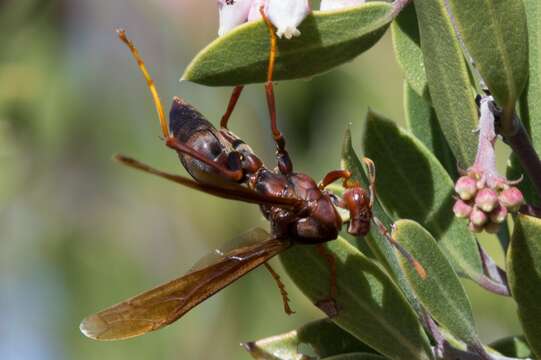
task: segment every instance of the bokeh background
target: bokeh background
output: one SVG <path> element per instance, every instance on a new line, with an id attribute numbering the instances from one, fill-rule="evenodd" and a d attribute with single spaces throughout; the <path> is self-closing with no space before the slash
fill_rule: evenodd
<path id="1" fill-rule="evenodd" d="M 183 273 L 201 256 L 254 226 L 267 225 L 255 206 L 217 199 L 117 165 L 110 157 L 120 151 L 167 170 L 185 174 L 174 154 L 162 145 L 154 109 L 145 84 L 127 49 L 116 39 L 113 29 L 123 26 L 142 52 L 167 108 L 173 95 L 182 95 L 216 124 L 224 110 L 231 89 L 206 87 L 177 81 L 183 70 L 198 51 L 217 36 L 218 19 L 215 0 L 0 0 L 0 359 L 249 359 L 238 343 L 289 331 L 307 321 L 323 317 L 285 277 L 277 261 L 272 261 L 285 278 L 296 314 L 288 318 L 283 312 L 278 292 L 268 274 L 260 268 L 188 313 L 180 321 L 160 331 L 127 341 L 102 343 L 86 339 L 78 330 L 79 321 L 85 316 Z M 296 168 L 318 178 L 339 165 L 340 144 L 344 131 L 350 122 L 358 148 L 365 114 L 369 107 L 403 124 L 402 74 L 394 59 L 389 33 L 378 45 L 351 63 L 317 78 L 280 83 L 276 90 L 280 125 L 285 134 Z M 273 163 L 273 144 L 270 137 L 263 90 L 260 86 L 250 86 L 241 98 L 230 127 L 251 144 L 267 163 Z M 520 331 L 511 300 L 491 295 L 465 281 L 472 300 L 481 337 L 487 342 Z M 482 240 L 501 263 L 502 257 L 494 237 Z"/>

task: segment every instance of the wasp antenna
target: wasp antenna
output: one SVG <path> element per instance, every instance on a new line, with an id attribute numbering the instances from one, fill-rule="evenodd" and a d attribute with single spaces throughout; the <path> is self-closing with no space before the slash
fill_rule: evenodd
<path id="1" fill-rule="evenodd" d="M 373 205 L 375 200 L 376 192 L 376 188 L 375 184 L 376 178 L 376 170 L 374 162 L 369 158 L 365 157 L 364 156 L 363 160 L 367 168 L 367 175 L 369 183 L 370 199 L 370 207 L 371 209 Z"/>
<path id="2" fill-rule="evenodd" d="M 117 29 L 116 31 L 118 36 L 121 41 L 125 43 L 131 52 L 137 63 L 137 64 L 146 80 L 149 89 L 157 112 L 161 127 L 162 133 L 165 138 L 169 138 L 169 131 L 162 103 L 155 85 L 153 80 L 148 71 L 143 60 L 134 44 L 129 40 L 124 29 Z"/>

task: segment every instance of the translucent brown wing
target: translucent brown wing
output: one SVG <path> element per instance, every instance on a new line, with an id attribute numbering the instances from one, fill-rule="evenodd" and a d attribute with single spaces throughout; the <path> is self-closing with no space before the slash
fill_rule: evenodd
<path id="1" fill-rule="evenodd" d="M 215 262 L 205 267 L 193 271 L 179 278 L 164 284 L 86 318 L 81 322 L 80 329 L 87 337 L 98 340 L 116 340 L 125 339 L 141 335 L 161 328 L 175 321 L 192 308 L 225 287 L 289 247 L 291 243 L 278 239 L 271 239 L 269 234 L 260 228 L 241 235 L 250 239 L 248 244 L 230 251 L 216 258 Z M 253 239 L 260 239 L 260 242 L 254 242 Z"/>

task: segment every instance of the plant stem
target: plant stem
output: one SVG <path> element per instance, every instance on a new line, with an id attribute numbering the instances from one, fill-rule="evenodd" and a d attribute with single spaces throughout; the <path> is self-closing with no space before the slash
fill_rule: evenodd
<path id="1" fill-rule="evenodd" d="M 523 214 L 535 217 L 541 218 L 541 208 L 537 207 L 536 206 L 527 204 L 528 205 L 523 205 L 520 210 L 520 213 Z"/>
<path id="2" fill-rule="evenodd" d="M 533 147 L 529 137 L 521 121 L 515 113 L 512 123 L 513 125 L 511 131 L 500 131 L 500 133 L 503 137 L 505 142 L 509 145 L 519 160 L 523 168 L 526 172 L 532 183 L 538 195 L 541 197 L 541 162 L 538 155 Z"/>
<path id="3" fill-rule="evenodd" d="M 392 18 L 393 18 L 397 17 L 400 13 L 411 1 L 412 0 L 396 0 L 392 3 L 393 9 L 391 14 Z"/>

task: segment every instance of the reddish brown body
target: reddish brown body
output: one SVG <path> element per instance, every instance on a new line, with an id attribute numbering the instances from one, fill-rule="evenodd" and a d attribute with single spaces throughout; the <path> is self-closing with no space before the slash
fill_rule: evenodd
<path id="1" fill-rule="evenodd" d="M 269 270 L 279 286 L 286 313 L 291 314 L 286 291 L 278 276 L 266 262 L 294 244 L 317 244 L 316 249 L 327 259 L 331 276 L 329 296 L 317 304 L 330 314 L 337 311 L 334 301 L 336 294 L 336 268 L 334 258 L 320 243 L 336 239 L 344 223 L 337 209 L 341 208 L 349 210 L 349 221 L 348 232 L 354 235 L 366 235 L 373 220 L 371 212 L 375 175 L 375 170 L 371 161 L 367 160 L 370 177 L 370 193 L 349 179 L 351 175 L 347 170 L 330 171 L 318 185 L 309 175 L 293 172 L 293 166 L 285 147 L 285 141 L 277 127 L 272 80 L 273 57 L 276 49 L 270 51 L 268 82 L 265 86 L 273 136 L 276 143 L 277 167 L 272 170 L 266 167 L 247 144 L 227 129 L 227 120 L 243 87 L 236 87 L 219 131 L 194 108 L 179 98 L 174 99 L 168 124 L 156 89 L 137 50 L 122 31 L 118 31 L 119 37 L 130 49 L 145 77 L 155 103 L 165 143 L 169 147 L 176 150 L 182 163 L 193 179 L 160 171 L 131 158 L 119 155 L 115 158 L 126 165 L 167 179 L 191 188 L 225 198 L 258 204 L 263 214 L 271 222 L 271 235 L 260 229 L 253 230 L 241 236 L 244 243 L 218 257 L 203 267 L 198 267 L 181 277 L 150 290 L 88 317 L 81 324 L 80 329 L 88 337 L 101 340 L 125 339 L 161 328 L 176 320 L 195 306 L 257 267 L 263 265 Z M 345 192 L 341 199 L 324 189 L 327 185 L 339 179 L 344 179 Z M 378 228 L 387 233 L 382 223 Z M 395 244 L 394 240 L 388 235 L 389 242 Z M 272 31 L 272 26 L 262 13 Z"/>
<path id="2" fill-rule="evenodd" d="M 368 232 L 371 220 L 368 195 L 364 189 L 357 187 L 347 190 L 343 200 L 336 198 L 326 190 L 322 190 L 312 178 L 305 174 L 292 171 L 287 153 L 285 153 L 285 164 L 278 164 L 274 171 L 266 168 L 250 147 L 230 131 L 224 128 L 218 130 L 195 109 L 180 98 L 175 98 L 170 113 L 170 130 L 177 140 L 191 147 L 209 160 L 226 169 L 227 173 L 221 172 L 197 159 L 178 151 L 182 163 L 189 173 L 199 182 L 222 186 L 226 188 L 233 183 L 242 184 L 264 196 L 285 198 L 297 200 L 299 205 L 291 209 L 270 205 L 260 205 L 264 215 L 271 223 L 272 234 L 277 238 L 287 238 L 297 243 L 306 244 L 316 244 L 336 239 L 342 226 L 342 220 L 335 206 L 339 206 L 350 210 L 351 218 L 349 230 L 353 235 L 364 235 Z"/>

